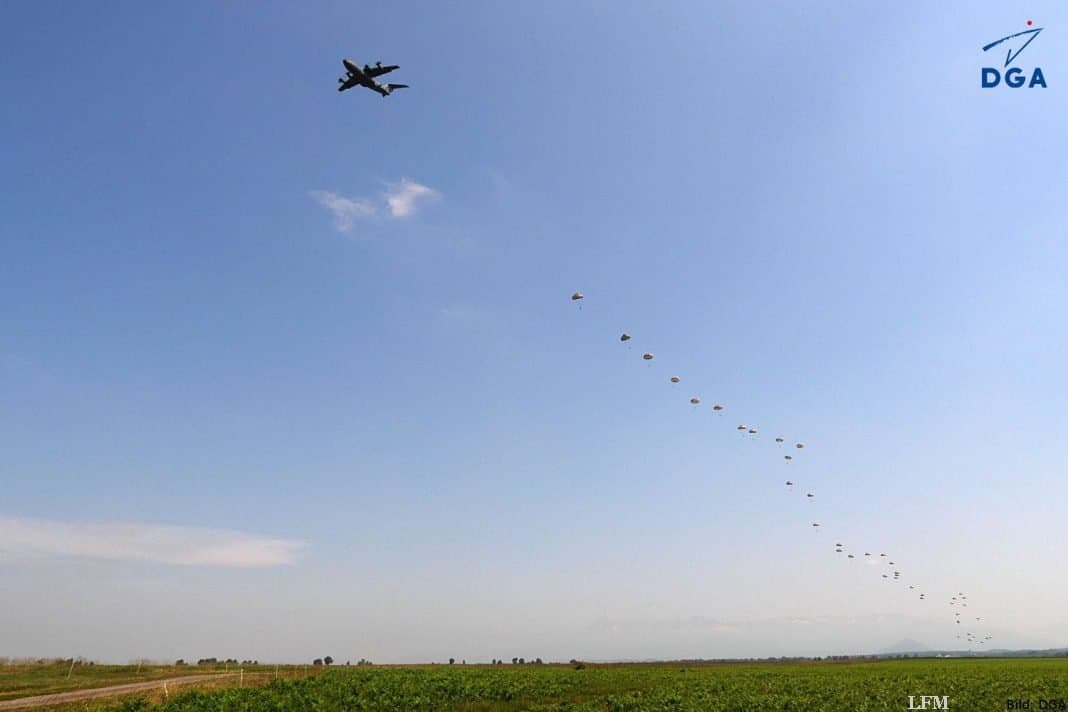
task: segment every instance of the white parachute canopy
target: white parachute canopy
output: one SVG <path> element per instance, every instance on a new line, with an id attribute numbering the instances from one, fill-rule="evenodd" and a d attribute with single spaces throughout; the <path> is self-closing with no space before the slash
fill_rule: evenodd
<path id="1" fill-rule="evenodd" d="M 642 357 L 643 359 L 648 361 L 653 359 L 654 358 L 654 354 L 650 353 L 646 352 L 648 353 L 644 353 Z"/>
<path id="2" fill-rule="evenodd" d="M 620 341 L 623 342 L 629 341 L 632 338 L 629 334 L 624 332 L 620 337 Z"/>
<path id="3" fill-rule="evenodd" d="M 700 399 L 697 397 L 691 397 L 690 399 L 690 403 L 694 405 L 698 405 L 700 403 Z"/>
<path id="4" fill-rule="evenodd" d="M 679 383 L 682 379 L 678 376 L 672 376 L 669 380 L 673 383 Z"/>
<path id="5" fill-rule="evenodd" d="M 722 411 L 725 407 L 720 404 L 716 404 L 712 407 L 714 411 Z"/>
<path id="6" fill-rule="evenodd" d="M 776 437 L 775 440 L 776 443 L 781 444 L 784 442 L 784 438 L 780 437 Z"/>
<path id="7" fill-rule="evenodd" d="M 800 442 L 799 442 L 795 444 L 795 447 L 798 449 L 802 449 L 804 448 L 804 444 Z"/>
<path id="8" fill-rule="evenodd" d="M 571 295 L 571 300 L 574 301 L 582 300 L 585 296 L 580 292 L 576 292 Z"/>

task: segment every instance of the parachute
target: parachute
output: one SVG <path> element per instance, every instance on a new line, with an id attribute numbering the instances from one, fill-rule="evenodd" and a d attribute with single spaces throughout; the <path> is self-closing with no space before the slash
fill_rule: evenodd
<path id="1" fill-rule="evenodd" d="M 880 572 L 882 578 L 897 581 L 902 578 L 902 572 L 895 570 L 896 562 L 888 560 L 888 564 L 892 569 L 885 573 Z M 738 432 L 743 434 L 748 433 L 755 442 L 758 428 L 744 424 L 740 424 L 736 427 Z M 949 606 L 958 607 L 967 607 L 966 596 L 962 592 L 948 602 Z M 571 295 L 571 301 L 577 304 L 577 309 L 582 310 L 583 306 L 584 294 L 577 291 Z M 625 332 L 618 332 L 620 342 L 627 343 L 627 352 L 631 351 L 633 346 L 628 343 L 633 338 L 630 334 Z M 971 633 L 967 631 L 967 639 L 970 645 L 990 639 L 990 635 L 980 640 Z M 713 411 L 721 418 L 726 406 L 716 402 L 712 407 Z M 644 352 L 641 359 L 649 363 L 647 368 L 651 369 L 651 362 L 656 357 L 650 352 Z M 908 589 L 916 592 L 921 601 L 926 600 L 926 593 L 917 590 L 916 585 L 908 585 Z M 695 395 L 689 398 L 689 403 L 695 407 L 701 404 L 701 399 Z M 777 436 L 773 438 L 777 445 L 783 447 L 786 441 L 784 436 Z M 844 546 L 841 542 L 835 542 L 835 553 L 845 553 Z M 794 449 L 799 451 L 806 448 L 806 443 L 795 440 Z M 673 375 L 669 377 L 671 384 L 681 384 L 681 376 Z M 788 465 L 796 457 L 788 451 L 783 456 Z M 872 563 L 876 561 L 872 552 L 864 552 L 864 556 Z M 795 484 L 792 480 L 785 480 L 785 485 L 793 491 Z M 860 558 L 860 554 L 848 553 L 847 558 L 851 560 Z M 961 612 L 955 612 L 956 623 L 959 625 L 962 618 Z M 806 499 L 811 499 L 815 497 L 814 492 L 806 491 Z M 811 526 L 819 530 L 822 524 L 818 522 L 812 522 Z M 879 553 L 880 558 L 888 558 L 887 553 Z M 977 622 L 981 621 L 981 617 L 974 617 Z M 806 505 L 811 509 L 817 505 Z"/>

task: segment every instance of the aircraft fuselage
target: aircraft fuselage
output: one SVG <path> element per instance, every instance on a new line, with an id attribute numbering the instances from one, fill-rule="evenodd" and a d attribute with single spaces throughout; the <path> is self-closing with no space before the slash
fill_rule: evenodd
<path id="1" fill-rule="evenodd" d="M 343 59 L 343 64 L 349 75 L 347 79 L 343 79 L 339 84 L 338 91 L 342 91 L 357 86 L 363 86 L 369 88 L 376 88 L 377 83 L 371 78 L 366 76 L 359 66 L 347 59 Z"/>
<path id="2" fill-rule="evenodd" d="M 373 90 L 384 96 L 388 96 L 392 89 L 404 86 L 405 85 L 382 85 L 375 80 L 374 75 L 370 74 L 371 68 L 366 64 L 364 69 L 347 58 L 342 60 L 348 76 L 340 78 L 338 91 L 344 91 L 356 86 L 362 86 Z M 394 64 L 383 68 L 379 62 L 373 69 L 376 74 L 385 73 L 397 68 Z"/>

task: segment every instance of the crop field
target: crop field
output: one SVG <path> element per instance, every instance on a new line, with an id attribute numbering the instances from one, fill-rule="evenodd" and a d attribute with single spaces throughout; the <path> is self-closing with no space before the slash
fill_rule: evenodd
<path id="1" fill-rule="evenodd" d="M 191 666 L 125 665 L 89 665 L 58 661 L 56 662 L 0 665 L 0 701 L 24 697 L 57 693 L 138 682 L 144 682 L 188 675 L 224 672 L 224 668 L 203 668 Z"/>
<path id="2" fill-rule="evenodd" d="M 305 665 L 188 665 L 182 666 L 151 664 L 129 665 L 76 664 L 72 667 L 70 662 L 50 661 L 13 664 L 0 664 L 0 708 L 21 698 L 96 690 L 125 684 L 159 682 L 192 676 L 210 678 L 193 682 L 183 682 L 171 688 L 175 691 L 217 689 L 262 685 L 275 680 L 298 679 L 318 674 L 321 669 Z M 48 706 L 52 712 L 68 712 L 104 709 L 127 697 L 114 696 Z M 161 684 L 158 689 L 143 694 L 146 699 L 163 699 L 163 689 Z"/>
<path id="3" fill-rule="evenodd" d="M 465 712 L 546 711 L 590 712 L 794 710 L 908 710 L 910 696 L 947 696 L 950 710 L 1006 710 L 1008 700 L 1031 700 L 1030 709 L 1061 709 L 1068 700 L 1068 659 L 928 659 L 870 662 L 591 665 L 582 670 L 566 666 L 514 667 L 442 666 L 333 669 L 313 678 L 275 681 L 260 687 L 179 694 L 158 702 L 130 698 L 119 704 L 81 709 L 146 710 L 165 712 L 231 711 L 266 712 L 357 710 L 403 712 L 430 710 L 452 710 Z"/>

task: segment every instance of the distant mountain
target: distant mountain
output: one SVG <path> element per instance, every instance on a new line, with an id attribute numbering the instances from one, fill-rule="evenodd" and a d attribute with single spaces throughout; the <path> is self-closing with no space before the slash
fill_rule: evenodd
<path id="1" fill-rule="evenodd" d="M 930 652 L 932 650 L 927 646 L 912 639 L 904 639 L 891 646 L 878 651 L 878 654 L 883 655 Z"/>

